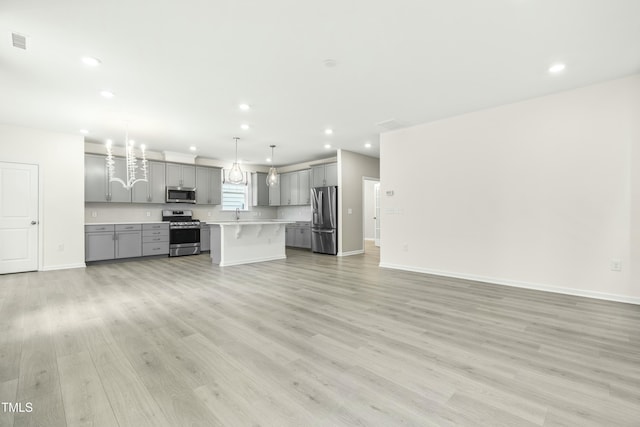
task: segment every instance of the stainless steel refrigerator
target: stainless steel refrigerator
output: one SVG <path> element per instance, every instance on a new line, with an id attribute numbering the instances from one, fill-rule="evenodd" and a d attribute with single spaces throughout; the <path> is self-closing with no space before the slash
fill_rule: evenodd
<path id="1" fill-rule="evenodd" d="M 312 250 L 313 252 L 337 255 L 337 235 L 338 231 L 337 214 L 337 186 L 331 186 L 329 187 L 316 187 L 311 189 L 312 203 Z"/>

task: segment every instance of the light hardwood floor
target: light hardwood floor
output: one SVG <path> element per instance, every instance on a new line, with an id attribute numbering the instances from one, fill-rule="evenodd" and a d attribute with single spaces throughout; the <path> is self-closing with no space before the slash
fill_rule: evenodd
<path id="1" fill-rule="evenodd" d="M 366 255 L 337 258 L 288 249 L 288 260 L 224 268 L 213 267 L 207 255 L 90 266 L 84 269 L 0 276 L 0 402 L 32 402 L 33 413 L 0 413 L 0 426 L 315 426 L 401 426 L 640 426 L 640 306 L 629 305 L 377 268 L 378 253 L 369 246 Z"/>

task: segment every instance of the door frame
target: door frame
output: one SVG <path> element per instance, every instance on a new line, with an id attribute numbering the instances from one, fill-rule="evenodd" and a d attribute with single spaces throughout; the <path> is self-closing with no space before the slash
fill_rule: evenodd
<path id="1" fill-rule="evenodd" d="M 366 197 L 366 182 L 369 181 L 379 183 L 381 179 L 374 177 L 363 176 L 362 179 L 362 244 L 363 252 L 367 253 L 366 252 L 365 247 L 365 234 L 366 224 L 365 220 L 366 210 L 365 201 Z"/>
<path id="2" fill-rule="evenodd" d="M 44 249 L 42 228 L 44 224 L 44 215 L 43 190 L 43 177 L 41 171 L 40 164 L 36 163 L 30 163 L 11 161 L 4 161 L 3 159 L 0 163 L 30 166 L 34 166 L 38 175 L 37 180 L 37 198 L 38 206 L 37 211 L 38 213 L 36 233 L 37 234 L 36 239 L 37 244 L 36 253 L 36 258 L 37 271 L 43 271 Z"/>

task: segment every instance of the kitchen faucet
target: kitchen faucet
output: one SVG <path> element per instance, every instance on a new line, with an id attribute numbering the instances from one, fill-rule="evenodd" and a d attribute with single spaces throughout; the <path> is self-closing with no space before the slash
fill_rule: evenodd
<path id="1" fill-rule="evenodd" d="M 237 222 L 240 218 L 239 213 L 239 208 L 236 208 L 235 213 L 235 218 Z"/>

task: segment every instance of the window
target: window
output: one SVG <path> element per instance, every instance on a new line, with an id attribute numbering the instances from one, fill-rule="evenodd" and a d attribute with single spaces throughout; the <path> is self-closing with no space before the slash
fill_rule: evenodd
<path id="1" fill-rule="evenodd" d="M 234 209 L 247 210 L 247 186 L 243 184 L 233 184 L 225 183 L 222 187 L 223 196 L 222 205 L 222 210 L 236 210 Z"/>
<path id="2" fill-rule="evenodd" d="M 229 210 L 234 211 L 237 209 L 244 211 L 248 210 L 249 206 L 249 183 L 245 184 L 233 184 L 226 182 L 222 184 L 222 210 Z M 225 169 L 224 174 L 228 173 Z"/>

